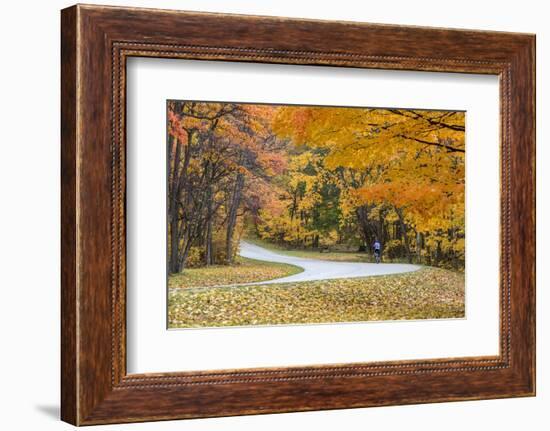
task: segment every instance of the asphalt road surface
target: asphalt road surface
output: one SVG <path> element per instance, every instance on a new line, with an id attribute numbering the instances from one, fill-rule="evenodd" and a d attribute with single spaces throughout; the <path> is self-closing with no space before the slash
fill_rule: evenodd
<path id="1" fill-rule="evenodd" d="M 285 263 L 294 265 L 303 268 L 303 272 L 289 276 L 261 282 L 247 283 L 248 285 L 312 281 L 345 278 L 352 278 L 412 272 L 421 268 L 417 265 L 407 264 L 383 263 L 340 262 L 318 259 L 297 257 L 281 254 L 253 244 L 245 241 L 241 241 L 239 254 L 244 257 L 263 261 Z"/>

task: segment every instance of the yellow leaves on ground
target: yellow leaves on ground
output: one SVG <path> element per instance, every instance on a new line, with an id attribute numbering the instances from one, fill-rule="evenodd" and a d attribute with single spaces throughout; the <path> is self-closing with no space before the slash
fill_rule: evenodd
<path id="1" fill-rule="evenodd" d="M 168 280 L 168 284 L 169 288 L 189 288 L 219 286 L 224 286 L 229 285 L 263 281 L 283 277 L 301 272 L 301 268 L 288 264 L 260 261 L 239 257 L 236 264 L 230 266 L 224 265 L 215 265 L 199 268 L 188 268 L 182 273 L 169 275 Z"/>
<path id="2" fill-rule="evenodd" d="M 171 290 L 169 294 L 169 328 L 263 325 L 369 321 L 447 318 L 460 318 L 465 316 L 464 295 L 464 274 L 436 268 L 425 268 L 413 273 L 364 278 L 329 280 L 315 282 L 276 284 L 271 285 L 182 290 Z"/>

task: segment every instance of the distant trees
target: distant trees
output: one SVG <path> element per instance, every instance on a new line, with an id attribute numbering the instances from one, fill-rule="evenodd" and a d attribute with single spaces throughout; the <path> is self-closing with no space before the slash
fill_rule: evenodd
<path id="1" fill-rule="evenodd" d="M 322 174 L 324 184 L 331 184 L 339 190 L 333 194 L 340 212 L 337 223 L 332 222 L 332 236 L 325 231 L 324 240 L 335 244 L 359 242 L 361 248 L 369 249 L 376 237 L 382 241 L 386 257 L 429 262 L 430 264 L 462 267 L 464 262 L 464 218 L 465 118 L 463 112 L 386 109 L 365 109 L 302 107 L 286 107 L 279 110 L 273 122 L 273 130 L 281 137 L 291 139 L 295 146 L 325 151 L 321 170 L 313 168 L 317 173 Z M 311 161 L 308 170 L 320 163 L 308 156 Z M 314 232 L 318 232 L 314 225 L 306 224 Z M 320 188 L 312 188 L 311 193 L 319 193 Z"/>
<path id="2" fill-rule="evenodd" d="M 293 247 L 316 248 L 329 245 L 351 250 L 369 250 L 376 237 L 382 242 L 384 257 L 461 268 L 464 263 L 464 218 L 465 120 L 463 112 L 385 109 L 332 108 L 258 105 L 173 101 L 168 105 L 168 218 L 169 268 L 172 273 L 180 272 L 188 265 L 232 264 L 238 246 L 237 241 L 245 223 L 264 239 Z"/>

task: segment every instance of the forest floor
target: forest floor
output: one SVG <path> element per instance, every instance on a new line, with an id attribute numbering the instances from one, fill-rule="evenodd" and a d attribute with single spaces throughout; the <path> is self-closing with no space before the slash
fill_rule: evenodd
<path id="1" fill-rule="evenodd" d="M 169 291 L 169 328 L 175 328 L 292 324 L 394 320 L 406 320 L 448 318 L 461 318 L 465 316 L 464 290 L 464 274 L 437 268 L 425 267 L 417 271 L 401 274 L 317 281 L 302 283 L 287 283 L 233 287 L 214 287 L 207 289 L 174 289 Z"/>
<path id="2" fill-rule="evenodd" d="M 183 273 L 169 276 L 168 283 L 168 288 L 187 288 L 208 287 L 224 285 L 241 284 L 252 282 L 261 282 L 293 275 L 304 271 L 300 267 L 290 264 L 273 262 L 269 262 L 245 258 L 238 255 L 234 265 L 213 265 L 208 267 L 194 268 L 188 268 Z"/>

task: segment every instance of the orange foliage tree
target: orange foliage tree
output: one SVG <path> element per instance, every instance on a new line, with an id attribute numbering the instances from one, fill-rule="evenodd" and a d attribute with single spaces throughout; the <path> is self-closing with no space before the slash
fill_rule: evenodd
<path id="1" fill-rule="evenodd" d="M 278 111 L 273 121 L 273 129 L 278 136 L 292 140 L 295 145 L 325 150 L 324 167 L 336 176 L 340 189 L 341 226 L 354 221 L 366 248 L 376 238 L 383 241 L 388 255 L 404 255 L 411 262 L 414 252 L 418 261 L 424 257 L 433 264 L 445 260 L 457 267 L 464 264 L 464 214 L 465 112 L 391 109 L 336 108 L 318 107 L 286 107 Z"/>
<path id="2" fill-rule="evenodd" d="M 236 239 L 246 224 L 263 239 L 296 248 L 339 247 L 348 250 L 369 250 L 375 238 L 382 242 L 384 257 L 462 268 L 464 263 L 465 112 L 388 109 L 256 105 L 249 104 L 171 101 L 168 105 L 169 167 L 168 180 L 169 196 L 168 203 L 170 272 L 181 272 L 188 264 L 232 263 L 238 244 Z"/>
<path id="3" fill-rule="evenodd" d="M 262 106 L 225 103 L 213 103 L 178 101 L 171 101 L 168 105 L 168 124 L 169 146 L 168 180 L 169 266 L 171 273 L 183 271 L 194 246 L 196 251 L 194 258 L 210 265 L 216 260 L 232 263 L 235 246 L 233 239 L 239 213 L 246 199 L 249 185 L 260 182 L 266 175 L 279 173 L 284 167 L 286 160 L 270 130 L 269 125 L 272 109 Z M 224 237 L 224 246 L 219 247 L 217 260 L 213 245 L 215 236 Z M 249 194 L 251 199 L 255 193 L 251 190 Z"/>

